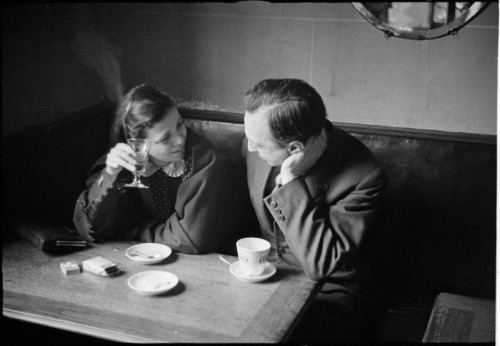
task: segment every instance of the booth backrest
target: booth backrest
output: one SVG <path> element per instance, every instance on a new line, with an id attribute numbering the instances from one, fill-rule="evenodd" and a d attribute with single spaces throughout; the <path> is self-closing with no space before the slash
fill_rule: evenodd
<path id="1" fill-rule="evenodd" d="M 98 157 L 106 151 L 108 146 L 110 122 L 114 108 L 112 104 L 106 103 L 66 115 L 51 123 L 36 125 L 3 138 L 2 152 L 3 164 L 9 167 L 3 170 L 2 195 L 4 210 L 3 222 L 7 223 L 19 220 L 45 221 L 59 223 L 72 227 L 72 215 L 76 200 L 79 194 L 85 187 L 86 176 L 89 170 Z"/>
<path id="2" fill-rule="evenodd" d="M 386 128 L 336 124 L 352 134 L 369 147 L 387 170 L 390 180 L 385 199 L 365 243 L 363 255 L 375 271 L 378 282 L 389 296 L 402 290 L 412 290 L 416 293 L 436 295 L 442 291 L 475 296 L 493 297 L 495 289 L 496 195 L 496 138 L 485 136 L 471 136 L 432 132 L 391 130 Z M 210 139 L 214 145 L 235 162 L 244 134 L 244 128 L 240 116 L 188 110 L 184 113 L 190 126 Z"/>
<path id="3" fill-rule="evenodd" d="M 364 241 L 363 256 L 374 271 L 379 284 L 389 296 L 402 291 L 422 291 L 436 295 L 443 291 L 492 299 L 495 293 L 496 194 L 496 136 L 473 136 L 337 124 L 365 143 L 386 168 L 390 178 L 386 196 L 372 228 Z M 72 212 L 77 196 L 85 187 L 85 181 L 88 170 L 97 158 L 108 150 L 108 139 L 110 120 L 114 111 L 114 104 L 104 104 L 70 115 L 50 125 L 39 125 L 3 139 L 4 176 L 3 180 L 4 226 L 21 219 L 48 220 L 71 226 Z M 187 125 L 210 140 L 228 162 L 228 172 L 238 183 L 242 198 L 247 199 L 244 162 L 238 153 L 244 136 L 242 115 L 180 109 Z"/>

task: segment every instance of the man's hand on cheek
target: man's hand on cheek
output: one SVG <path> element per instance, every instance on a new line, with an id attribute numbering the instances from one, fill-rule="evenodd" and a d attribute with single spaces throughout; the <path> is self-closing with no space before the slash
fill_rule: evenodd
<path id="1" fill-rule="evenodd" d="M 303 148 L 292 153 L 284 161 L 281 166 L 280 177 L 281 175 L 281 184 L 283 185 L 300 176 L 303 175 L 315 164 L 326 148 L 327 143 L 326 138 L 323 132 L 320 136 L 313 137 L 308 140 Z"/>
<path id="2" fill-rule="evenodd" d="M 280 184 L 283 185 L 303 174 L 305 171 L 303 170 L 304 164 L 304 151 L 298 151 L 300 152 L 293 153 L 285 159 L 281 166 L 280 175 L 281 180 Z"/>

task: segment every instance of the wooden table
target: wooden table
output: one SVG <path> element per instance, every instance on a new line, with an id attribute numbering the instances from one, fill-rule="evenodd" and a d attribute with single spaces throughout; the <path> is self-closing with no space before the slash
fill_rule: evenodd
<path id="1" fill-rule="evenodd" d="M 136 243 L 123 241 L 92 245 L 86 249 L 62 255 L 52 255 L 42 252 L 22 239 L 3 244 L 3 312 L 4 316 L 111 340 L 130 342 L 284 342 L 319 289 L 318 283 L 310 280 L 301 271 L 279 266 L 276 274 L 267 281 L 259 283 L 243 283 L 230 274 L 228 265 L 220 261 L 217 254 L 189 255 L 174 253 L 162 263 L 151 265 L 136 264 L 125 256 L 124 250 Z M 171 291 L 159 296 L 141 296 L 128 287 L 127 279 L 134 274 L 146 270 L 166 270 L 179 276 L 179 284 Z M 126 272 L 119 277 L 103 277 L 87 272 L 65 276 L 60 269 L 60 263 L 71 260 L 78 262 L 98 256 L 115 262 Z M 226 256 L 232 263 L 238 258 Z"/>

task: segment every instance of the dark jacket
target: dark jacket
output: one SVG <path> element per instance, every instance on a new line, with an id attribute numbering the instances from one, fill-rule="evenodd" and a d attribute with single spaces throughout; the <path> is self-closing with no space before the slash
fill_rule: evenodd
<path id="1" fill-rule="evenodd" d="M 106 154 L 102 156 L 94 165 L 90 171 L 86 190 L 81 193 L 76 204 L 74 214 L 74 222 L 79 233 L 86 239 L 100 241 L 111 238 L 134 239 L 141 242 L 154 242 L 166 244 L 175 251 L 186 253 L 201 253 L 218 251 L 222 246 L 227 247 L 227 242 L 234 241 L 238 213 L 232 197 L 232 189 L 217 153 L 208 140 L 188 129 L 186 145 L 191 147 L 192 163 L 192 175 L 181 183 L 178 189 L 175 204 L 175 212 L 166 221 L 158 219 L 155 215 L 155 209 L 152 201 L 150 189 L 122 189 L 123 184 L 132 180 L 132 174 L 123 168 L 113 185 L 110 181 L 110 177 L 105 171 Z"/>
<path id="2" fill-rule="evenodd" d="M 302 268 L 311 279 L 319 281 L 333 281 L 357 290 L 361 282 L 369 273 L 358 257 L 357 252 L 378 207 L 387 183 L 387 178 L 383 168 L 368 149 L 358 140 L 349 134 L 327 122 L 326 129 L 328 141 L 327 149 L 305 176 L 300 176 L 265 196 L 264 190 L 273 168 L 260 158 L 257 152 L 246 152 L 247 176 L 252 203 L 259 220 L 262 236 L 271 242 L 272 247 L 269 260 L 284 263 Z"/>

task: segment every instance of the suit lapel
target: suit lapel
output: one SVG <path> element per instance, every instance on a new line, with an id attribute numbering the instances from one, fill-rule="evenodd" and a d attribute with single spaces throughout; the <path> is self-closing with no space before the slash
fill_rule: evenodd
<path id="1" fill-rule="evenodd" d="M 254 185 L 258 194 L 259 199 L 261 200 L 265 197 L 264 195 L 265 187 L 270 175 L 272 170 L 272 166 L 271 166 L 264 161 L 257 157 L 256 159 L 258 163 L 254 178 L 255 180 L 255 185 Z"/>
<path id="2" fill-rule="evenodd" d="M 329 185 L 327 177 L 322 170 L 315 169 L 305 177 L 305 182 L 307 186 L 311 196 L 314 199 L 322 193 L 329 189 Z"/>
<path id="3" fill-rule="evenodd" d="M 326 191 L 330 188 L 329 183 L 329 177 L 331 174 L 340 164 L 345 151 L 344 142 L 342 138 L 343 134 L 330 124 L 328 123 L 326 127 L 326 131 L 328 140 L 328 144 L 325 151 L 318 161 L 306 175 L 304 178 L 306 184 L 313 199 Z"/>
<path id="4" fill-rule="evenodd" d="M 264 231 L 268 231 L 272 232 L 272 221 L 269 220 L 270 216 L 267 213 L 265 204 L 262 202 L 264 197 L 264 192 L 267 180 L 268 180 L 272 170 L 272 167 L 258 157 L 256 153 L 247 152 L 248 168 L 253 167 L 253 171 L 249 171 L 250 176 L 249 185 L 250 194 L 254 204 L 256 214 L 261 222 L 267 225 L 261 225 L 261 229 Z"/>

